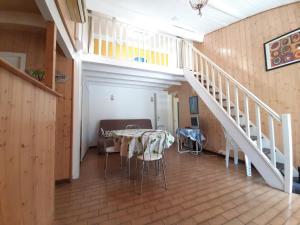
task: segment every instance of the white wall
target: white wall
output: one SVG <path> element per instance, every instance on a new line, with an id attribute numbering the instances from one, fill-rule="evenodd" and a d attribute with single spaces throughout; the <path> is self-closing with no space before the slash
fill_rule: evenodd
<path id="1" fill-rule="evenodd" d="M 73 96 L 73 124 L 72 145 L 72 178 L 75 179 L 79 178 L 80 172 L 80 153 L 81 145 L 80 147 L 81 139 L 81 114 L 82 106 L 81 108 L 82 100 L 82 73 L 81 71 L 82 63 L 80 59 L 80 54 L 82 53 L 78 53 L 74 59 L 75 64 L 74 67 Z"/>
<path id="2" fill-rule="evenodd" d="M 157 91 L 149 89 L 141 89 L 137 88 L 121 87 L 97 84 L 91 84 L 88 86 L 89 90 L 89 113 L 88 136 L 88 140 L 89 146 L 95 146 L 96 144 L 99 121 L 103 119 L 151 119 L 153 128 L 155 126 L 154 121 L 154 94 L 157 93 L 157 108 L 158 110 L 157 115 L 159 118 L 158 124 L 161 124 L 168 128 L 169 127 L 168 120 L 168 93 L 164 91 Z M 112 95 L 114 99 L 111 100 Z"/>
<path id="3" fill-rule="evenodd" d="M 82 161 L 89 147 L 88 139 L 88 132 L 89 114 L 89 89 L 86 83 L 84 83 L 82 87 L 82 120 L 81 131 L 82 129 L 81 136 L 81 161 Z"/>

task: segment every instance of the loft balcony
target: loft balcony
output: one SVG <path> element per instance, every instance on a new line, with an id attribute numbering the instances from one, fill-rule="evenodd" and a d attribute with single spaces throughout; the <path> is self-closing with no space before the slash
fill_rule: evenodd
<path id="1" fill-rule="evenodd" d="M 150 80 L 150 84 L 146 82 L 146 85 L 152 87 L 154 82 L 156 87 L 165 88 L 175 84 L 180 84 L 179 82 L 184 81 L 182 63 L 182 54 L 183 39 L 162 32 L 146 30 L 140 27 L 130 25 L 102 15 L 90 13 L 88 17 L 88 22 L 84 27 L 84 32 L 83 43 L 87 43 L 83 47 L 83 53 L 82 57 L 84 76 L 88 81 L 95 82 L 95 79 L 101 82 L 108 81 L 102 79 L 109 79 L 109 82 L 122 82 L 122 78 L 127 76 L 126 83 L 131 82 L 140 82 L 144 85 L 145 80 L 140 78 L 145 76 L 155 80 Z M 117 71 L 112 75 L 108 75 L 107 67 L 109 67 L 109 71 Z"/>

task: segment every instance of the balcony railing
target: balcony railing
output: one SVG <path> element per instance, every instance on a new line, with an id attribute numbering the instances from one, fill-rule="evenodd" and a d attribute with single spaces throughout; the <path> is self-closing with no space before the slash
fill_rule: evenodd
<path id="1" fill-rule="evenodd" d="M 89 14 L 89 21 L 86 27 L 85 27 L 87 35 L 84 50 L 85 53 L 94 54 L 103 57 L 114 59 L 131 61 L 139 63 L 144 63 L 163 66 L 173 68 L 182 68 L 181 56 L 182 48 L 182 39 L 177 37 L 160 32 L 155 32 L 143 29 L 139 27 L 120 22 L 119 21 L 102 16 L 91 14 Z"/>

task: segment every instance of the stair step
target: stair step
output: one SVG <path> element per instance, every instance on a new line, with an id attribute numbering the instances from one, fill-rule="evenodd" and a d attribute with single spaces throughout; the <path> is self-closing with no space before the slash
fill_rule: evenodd
<path id="1" fill-rule="evenodd" d="M 250 136 L 250 138 L 254 141 L 256 141 L 258 139 L 257 136 Z M 264 138 L 262 135 L 262 140 Z"/>
<path id="2" fill-rule="evenodd" d="M 223 108 L 227 110 L 227 106 L 223 106 Z M 230 109 L 234 109 L 234 106 L 230 106 Z"/>
<path id="3" fill-rule="evenodd" d="M 284 174 L 284 164 L 279 162 L 276 162 L 276 168 L 280 171 L 283 176 Z"/>
<path id="4" fill-rule="evenodd" d="M 211 85 L 209 85 L 209 87 L 211 90 L 213 86 Z M 204 87 L 207 88 L 207 85 L 205 84 L 204 83 Z"/>
<path id="5" fill-rule="evenodd" d="M 263 148 L 262 150 L 264 154 L 269 155 L 271 153 L 271 149 L 267 148 Z"/>
<path id="6" fill-rule="evenodd" d="M 223 98 L 222 101 L 227 101 L 227 99 L 225 98 Z M 219 98 L 216 98 L 217 101 L 219 101 Z"/>
<path id="7" fill-rule="evenodd" d="M 219 95 L 219 91 L 215 91 L 215 94 L 218 95 Z M 210 94 L 213 94 L 213 92 L 214 91 L 210 90 Z"/>
<path id="8" fill-rule="evenodd" d="M 240 126 L 244 131 L 246 129 L 246 125 L 240 125 Z M 250 128 L 254 126 L 252 124 L 248 125 L 250 126 Z"/>
<path id="9" fill-rule="evenodd" d="M 231 117 L 235 119 L 236 117 L 236 115 L 231 115 Z M 240 114 L 239 116 L 240 118 L 244 116 Z M 245 125 L 244 124 L 244 126 L 245 126 Z"/>

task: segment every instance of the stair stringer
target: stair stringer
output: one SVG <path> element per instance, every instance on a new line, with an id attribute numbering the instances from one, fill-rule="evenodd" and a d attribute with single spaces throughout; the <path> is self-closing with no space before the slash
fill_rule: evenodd
<path id="1" fill-rule="evenodd" d="M 262 176 L 267 184 L 277 189 L 284 190 L 284 178 L 280 173 L 277 168 L 272 165 L 266 155 L 258 150 L 255 144 L 244 132 L 236 123 L 227 113 L 201 84 L 194 76 L 193 72 L 185 68 L 184 73 L 184 77 L 201 99 L 206 105 L 222 125 L 230 134 L 230 135 L 235 141 L 239 147 L 247 156 L 251 162 Z"/>

